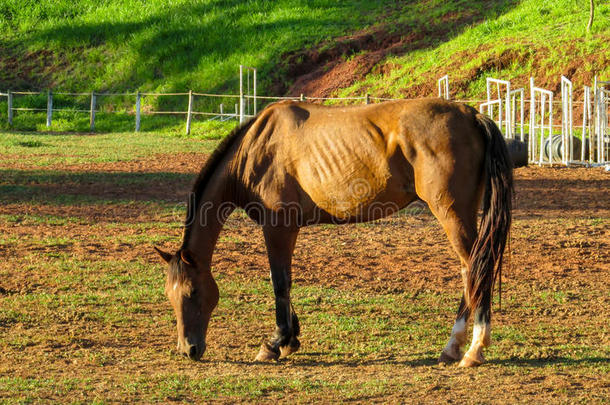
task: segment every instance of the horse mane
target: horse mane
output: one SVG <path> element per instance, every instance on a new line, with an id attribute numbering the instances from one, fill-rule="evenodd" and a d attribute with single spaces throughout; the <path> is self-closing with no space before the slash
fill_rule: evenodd
<path id="1" fill-rule="evenodd" d="M 196 210 L 200 206 L 203 193 L 213 174 L 230 148 L 234 145 L 236 141 L 240 136 L 248 131 L 258 116 L 255 116 L 232 130 L 230 134 L 225 137 L 207 160 L 194 183 L 192 190 L 187 203 L 187 209 L 186 218 L 184 226 L 183 240 L 181 250 L 186 248 L 195 219 Z"/>

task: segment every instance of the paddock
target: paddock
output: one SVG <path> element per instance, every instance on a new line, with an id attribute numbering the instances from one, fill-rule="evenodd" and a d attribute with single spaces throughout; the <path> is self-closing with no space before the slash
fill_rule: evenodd
<path id="1" fill-rule="evenodd" d="M 606 376 L 610 371 L 609 225 L 610 221 L 610 178 L 604 168 L 528 167 L 515 169 L 516 195 L 510 249 L 503 275 L 502 310 L 495 294 L 492 344 L 485 365 L 471 371 L 437 364 L 438 355 L 449 335 L 459 297 L 461 281 L 458 262 L 438 222 L 424 205 L 417 202 L 394 216 L 366 224 L 312 226 L 302 229 L 295 252 L 293 303 L 302 321 L 301 351 L 275 364 L 254 363 L 254 356 L 274 324 L 274 303 L 262 233 L 242 212 L 233 213 L 220 237 L 212 268 L 220 289 L 220 303 L 213 315 L 207 339 L 208 349 L 202 362 L 187 361 L 175 351 L 174 315 L 163 293 L 164 267 L 152 249 L 153 244 L 172 251 L 179 245 L 185 198 L 197 173 L 217 141 L 188 139 L 153 134 L 42 135 L 2 134 L 0 168 L 0 342 L 0 400 L 31 402 L 49 401 L 150 402 L 229 400 L 236 402 L 321 401 L 411 402 L 415 401 L 496 402 L 603 402 L 610 394 Z M 163 142 L 165 153 L 159 154 L 158 143 Z"/>

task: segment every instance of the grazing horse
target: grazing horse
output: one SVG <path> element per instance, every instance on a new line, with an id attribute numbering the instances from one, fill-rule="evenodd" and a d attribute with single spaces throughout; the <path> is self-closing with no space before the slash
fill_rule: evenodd
<path id="1" fill-rule="evenodd" d="M 361 222 L 374 220 L 392 214 L 417 199 L 425 201 L 444 229 L 461 262 L 463 294 L 451 336 L 439 359 L 443 362 L 460 361 L 460 366 L 474 366 L 483 363 L 483 348 L 490 344 L 491 299 L 494 283 L 501 270 L 503 254 L 511 222 L 512 164 L 502 134 L 492 120 L 468 106 L 437 99 L 420 99 L 350 107 L 330 107 L 291 101 L 272 104 L 224 139 L 201 170 L 188 203 L 182 246 L 174 255 L 156 249 L 168 266 L 165 290 L 177 317 L 178 349 L 192 359 L 199 360 L 206 348 L 205 339 L 210 318 L 219 298 L 218 288 L 211 272 L 212 254 L 223 224 L 235 207 L 243 208 L 252 219 L 261 225 L 268 253 L 275 300 L 277 330 L 256 355 L 258 361 L 276 360 L 299 349 L 299 322 L 290 301 L 292 256 L 300 227 L 312 224 Z M 466 327 L 471 314 L 475 316 L 472 343 L 463 356 L 460 348 L 466 343 Z M 477 213 L 482 200 L 483 214 L 477 230 Z"/>

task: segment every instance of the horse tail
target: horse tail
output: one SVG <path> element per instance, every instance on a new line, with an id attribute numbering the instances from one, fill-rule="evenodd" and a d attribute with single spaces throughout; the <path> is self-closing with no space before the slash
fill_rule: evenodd
<path id="1" fill-rule="evenodd" d="M 484 166 L 485 189 L 483 200 L 483 212 L 481 221 L 479 225 L 478 235 L 470 253 L 469 262 L 469 271 L 466 285 L 467 289 L 466 293 L 471 311 L 475 310 L 481 303 L 485 294 L 490 294 L 490 300 L 496 280 L 499 279 L 499 290 L 501 296 L 501 274 L 503 255 L 509 235 L 512 214 L 513 180 L 513 164 L 503 137 L 502 133 L 493 120 L 481 114 L 476 114 L 476 121 L 486 140 L 486 148 Z"/>

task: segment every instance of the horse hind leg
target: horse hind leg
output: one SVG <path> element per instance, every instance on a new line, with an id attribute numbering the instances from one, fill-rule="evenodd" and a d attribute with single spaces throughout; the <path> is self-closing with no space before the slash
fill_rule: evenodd
<path id="1" fill-rule="evenodd" d="M 490 345 L 490 338 L 491 328 L 490 324 L 491 314 L 491 290 L 485 291 L 481 302 L 474 311 L 474 325 L 472 342 L 467 352 L 461 357 L 461 348 L 466 342 L 466 333 L 467 325 L 470 314 L 470 306 L 467 300 L 467 282 L 469 270 L 468 266 L 470 253 L 476 237 L 476 215 L 459 215 L 454 211 L 450 209 L 447 216 L 440 220 L 454 249 L 458 253 L 462 266 L 463 293 L 456 321 L 453 327 L 450 340 L 443 350 L 439 359 L 440 362 L 460 361 L 459 367 L 470 367 L 477 366 L 485 362 L 482 349 Z"/>
<path id="2" fill-rule="evenodd" d="M 453 363 L 462 359 L 462 353 L 461 348 L 466 344 L 467 336 L 467 328 L 470 312 L 466 304 L 464 293 L 462 297 L 455 322 L 452 328 L 450 338 L 440 355 L 439 359 L 439 363 Z"/>
<path id="3" fill-rule="evenodd" d="M 477 234 L 476 228 L 477 194 L 475 190 L 471 201 L 462 202 L 452 199 L 452 204 L 445 204 L 437 200 L 423 198 L 428 204 L 432 212 L 441 224 L 452 246 L 458 255 L 461 263 L 461 273 L 463 284 L 463 295 L 458 310 L 456 319 L 451 332 L 451 336 L 447 344 L 444 348 L 439 358 L 439 362 L 448 363 L 460 361 L 462 357 L 461 347 L 467 343 L 467 327 L 470 315 L 469 305 L 466 299 L 466 283 L 468 275 L 468 268 L 469 256 Z"/>
<path id="4" fill-rule="evenodd" d="M 483 354 L 483 349 L 491 344 L 491 290 L 484 292 L 481 303 L 476 309 L 474 315 L 474 319 L 473 336 L 471 344 L 468 350 L 463 357 L 459 364 L 460 367 L 470 367 L 477 366 L 485 362 Z"/>

